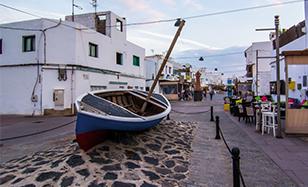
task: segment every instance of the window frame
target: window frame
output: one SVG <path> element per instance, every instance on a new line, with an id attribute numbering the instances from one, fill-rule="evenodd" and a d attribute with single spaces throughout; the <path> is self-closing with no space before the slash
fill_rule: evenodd
<path id="1" fill-rule="evenodd" d="M 307 87 L 308 85 L 308 79 L 307 75 L 303 75 L 303 85 L 302 83 L 303 87 Z"/>
<path id="2" fill-rule="evenodd" d="M 139 56 L 133 55 L 133 65 L 139 67 L 140 67 L 140 57 Z M 135 63 L 135 58 L 138 62 L 139 63 Z"/>
<path id="3" fill-rule="evenodd" d="M 119 65 L 123 65 L 123 53 L 117 52 L 116 53 L 116 64 Z M 120 55 L 121 59 L 120 57 L 121 63 L 118 63 L 118 55 Z"/>
<path id="4" fill-rule="evenodd" d="M 31 52 L 35 51 L 36 45 L 36 36 L 34 35 L 24 35 L 26 36 L 22 36 L 22 52 Z M 32 42 L 30 44 L 30 49 L 28 49 L 27 41 L 28 43 L 28 41 Z"/>
<path id="5" fill-rule="evenodd" d="M 4 39 L 0 38 L 0 54 L 3 54 L 3 40 Z"/>
<path id="6" fill-rule="evenodd" d="M 89 43 L 89 56 L 92 57 L 98 58 L 98 45 L 94 43 L 90 42 Z M 94 49 L 94 54 L 92 54 L 93 51 L 91 50 Z"/>
<path id="7" fill-rule="evenodd" d="M 123 23 L 120 19 L 116 19 L 116 29 L 121 32 L 123 32 Z M 118 24 L 119 24 L 119 25 L 118 26 Z"/>

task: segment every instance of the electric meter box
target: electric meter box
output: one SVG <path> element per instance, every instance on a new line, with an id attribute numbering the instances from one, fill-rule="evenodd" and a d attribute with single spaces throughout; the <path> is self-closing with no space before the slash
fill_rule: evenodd
<path id="1" fill-rule="evenodd" d="M 64 106 L 64 89 L 54 89 L 53 95 L 53 99 L 55 106 Z"/>

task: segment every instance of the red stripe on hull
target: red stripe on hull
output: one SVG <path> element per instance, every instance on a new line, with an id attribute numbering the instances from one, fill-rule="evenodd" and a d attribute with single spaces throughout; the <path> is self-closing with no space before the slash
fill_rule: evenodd
<path id="1" fill-rule="evenodd" d="M 108 131 L 97 131 L 93 132 L 89 132 L 76 135 L 76 139 L 79 145 L 79 147 L 85 151 L 86 151 L 105 140 L 110 132 L 108 134 Z"/>

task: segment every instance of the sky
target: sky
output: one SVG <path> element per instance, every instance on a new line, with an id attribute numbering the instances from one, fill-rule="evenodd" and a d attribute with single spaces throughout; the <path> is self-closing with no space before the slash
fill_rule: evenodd
<path id="1" fill-rule="evenodd" d="M 281 28 L 288 28 L 304 20 L 304 1 L 295 3 L 267 8 L 246 11 L 220 15 L 211 16 L 187 20 L 180 37 L 174 49 L 172 55 L 176 57 L 182 54 L 193 56 L 200 55 L 194 51 L 200 52 L 200 50 L 210 51 L 214 54 L 224 53 L 226 50 L 230 53 L 230 49 L 245 49 L 253 42 L 268 40 L 269 32 L 256 32 L 255 28 L 266 28 L 274 26 L 274 16 L 279 14 L 280 18 Z M 197 0 L 97 0 L 98 4 L 97 10 L 100 11 L 110 10 L 119 15 L 126 18 L 127 23 L 141 22 L 165 19 L 170 19 L 217 12 L 235 9 L 292 1 L 293 0 Z M 128 40 L 141 46 L 146 49 L 146 55 L 161 54 L 167 50 L 174 35 L 177 28 L 173 26 L 174 22 L 168 22 L 148 25 L 130 26 L 127 29 L 127 38 Z M 58 19 L 71 14 L 72 10 L 72 0 L 13 0 L 0 0 L 0 3 L 7 5 L 35 14 L 45 17 Z M 0 24 L 3 23 L 36 18 L 0 6 Z M 82 10 L 75 8 L 75 14 L 93 12 L 94 8 L 90 4 L 91 0 L 75 0 L 75 3 L 83 8 Z M 243 63 L 243 55 L 241 55 L 238 60 Z M 246 68 L 243 65 L 242 71 Z"/>

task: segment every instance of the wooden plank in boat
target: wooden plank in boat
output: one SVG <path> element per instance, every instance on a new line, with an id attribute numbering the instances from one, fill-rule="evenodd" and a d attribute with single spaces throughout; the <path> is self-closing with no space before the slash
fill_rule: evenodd
<path id="1" fill-rule="evenodd" d="M 112 96 L 112 102 L 116 104 L 117 104 L 116 96 Z"/>
<path id="2" fill-rule="evenodd" d="M 149 100 L 148 103 L 150 103 L 157 107 L 158 107 L 165 110 L 166 108 L 166 107 L 162 105 L 151 100 Z M 137 94 L 133 92 L 129 92 L 130 94 L 143 100 L 146 100 L 146 97 L 144 97 L 141 95 Z"/>
<path id="3" fill-rule="evenodd" d="M 124 106 L 122 102 L 122 97 L 124 96 L 117 96 L 117 104 L 121 106 Z"/>

